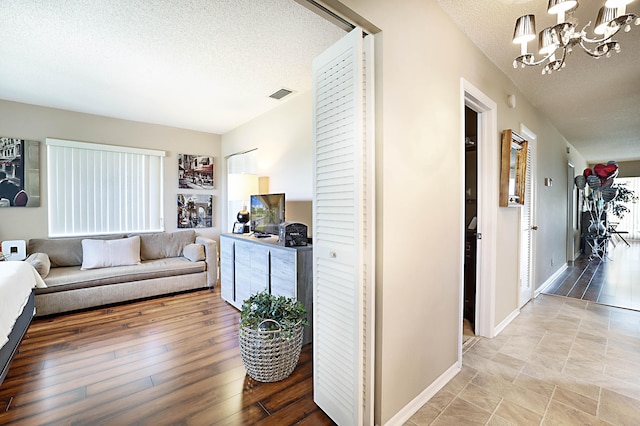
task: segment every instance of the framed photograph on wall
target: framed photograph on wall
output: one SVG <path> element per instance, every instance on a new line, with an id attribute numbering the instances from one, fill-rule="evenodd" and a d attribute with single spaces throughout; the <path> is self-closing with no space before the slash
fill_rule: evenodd
<path id="1" fill-rule="evenodd" d="M 213 225 L 213 196 L 206 194 L 177 194 L 177 228 L 211 228 Z"/>
<path id="2" fill-rule="evenodd" d="M 210 156 L 193 155 L 183 154 L 178 154 L 178 166 L 179 188 L 184 189 L 209 190 L 215 188 L 214 180 L 215 180 L 214 158 Z"/>
<path id="3" fill-rule="evenodd" d="M 39 169 L 40 157 L 40 143 L 36 141 L 23 140 L 18 138 L 0 137 L 0 207 L 40 207 L 40 173 Z"/>

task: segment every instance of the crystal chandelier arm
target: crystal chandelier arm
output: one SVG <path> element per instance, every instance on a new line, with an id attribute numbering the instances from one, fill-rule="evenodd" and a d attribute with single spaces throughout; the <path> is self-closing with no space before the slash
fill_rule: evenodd
<path id="1" fill-rule="evenodd" d="M 602 53 L 598 53 L 594 50 L 589 49 L 589 47 L 585 46 L 584 41 L 591 42 L 595 42 L 587 39 L 582 39 L 579 44 L 580 46 L 584 51 L 586 53 L 590 56 L 595 58 L 599 58 L 604 55 Z M 610 37 L 606 38 L 609 39 Z"/>
<path id="2" fill-rule="evenodd" d="M 535 66 L 539 65 L 543 63 L 551 57 L 555 52 L 555 51 L 548 54 L 541 59 L 537 61 L 535 61 L 534 56 L 532 53 L 528 53 L 524 55 L 521 55 L 516 58 L 514 62 L 516 62 L 529 66 Z M 526 59 L 531 59 L 529 60 Z"/>
<path id="3" fill-rule="evenodd" d="M 614 32 L 607 36 L 606 35 L 599 39 L 590 39 L 587 35 L 587 28 L 592 24 L 590 20 L 583 28 L 580 34 L 580 44 L 583 49 L 588 52 L 589 50 L 584 46 L 583 42 L 592 43 L 597 43 L 599 44 L 609 40 L 619 32 L 623 27 L 618 25 Z"/>

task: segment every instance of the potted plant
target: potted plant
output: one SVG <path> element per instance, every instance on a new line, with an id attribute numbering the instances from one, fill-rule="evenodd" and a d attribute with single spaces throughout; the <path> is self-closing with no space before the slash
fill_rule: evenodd
<path id="1" fill-rule="evenodd" d="M 255 380 L 262 382 L 273 382 L 285 379 L 291 374 L 297 365 L 302 345 L 303 327 L 309 325 L 306 316 L 306 310 L 303 304 L 295 299 L 282 296 L 275 296 L 264 291 L 255 294 L 245 301 L 242 306 L 239 327 L 239 343 L 242 359 L 249 376 Z"/>
<path id="2" fill-rule="evenodd" d="M 631 210 L 624 204 L 629 203 L 636 203 L 639 198 L 632 189 L 627 188 L 627 182 L 622 183 L 617 183 L 612 185 L 612 188 L 617 188 L 617 194 L 615 198 L 610 202 L 611 206 L 611 210 L 612 214 L 621 219 Z"/>

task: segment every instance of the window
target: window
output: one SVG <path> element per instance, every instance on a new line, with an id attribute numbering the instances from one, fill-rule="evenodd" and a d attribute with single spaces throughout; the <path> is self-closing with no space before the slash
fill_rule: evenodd
<path id="1" fill-rule="evenodd" d="M 249 207 L 250 195 L 258 194 L 257 157 L 257 148 L 248 151 L 234 154 L 227 157 L 227 187 L 228 209 L 228 229 L 232 231 L 239 211 Z"/>
<path id="2" fill-rule="evenodd" d="M 49 236 L 53 237 L 104 234 L 127 232 L 161 231 L 164 227 L 163 208 L 163 160 L 166 152 L 159 151 L 53 139 L 47 138 L 48 208 Z"/>

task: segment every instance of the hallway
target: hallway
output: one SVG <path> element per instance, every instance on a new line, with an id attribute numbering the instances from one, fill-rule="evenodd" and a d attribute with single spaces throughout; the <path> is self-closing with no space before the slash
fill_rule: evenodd
<path id="1" fill-rule="evenodd" d="M 406 422 L 404 426 L 483 425 L 637 425 L 640 414 L 640 312 L 606 306 L 596 303 L 555 296 L 542 295 L 526 304 L 520 314 L 500 335 L 492 339 L 481 338 L 463 353 L 463 370 Z"/>
<path id="2" fill-rule="evenodd" d="M 611 243 L 609 247 L 608 259 L 604 261 L 597 259 L 589 261 L 588 256 L 583 254 L 558 277 L 543 293 L 553 295 L 579 299 L 629 309 L 640 310 L 640 241 L 629 241 L 629 247 L 621 240 L 617 238 L 615 247 Z"/>

